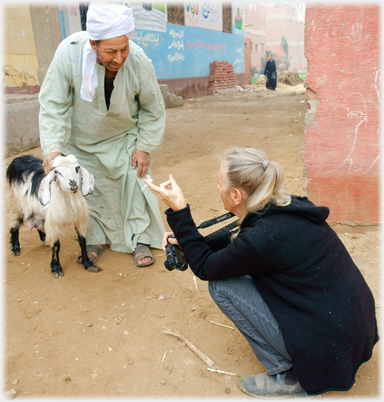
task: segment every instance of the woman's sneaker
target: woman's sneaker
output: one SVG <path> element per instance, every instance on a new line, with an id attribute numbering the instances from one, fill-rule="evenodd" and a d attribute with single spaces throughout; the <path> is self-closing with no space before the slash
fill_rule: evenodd
<path id="1" fill-rule="evenodd" d="M 269 375 L 265 373 L 243 378 L 238 385 L 243 392 L 251 396 L 261 398 L 282 398 L 305 397 L 309 396 L 301 386 L 295 377 L 292 376 L 292 370 L 285 371 L 287 372 L 274 375 Z"/>

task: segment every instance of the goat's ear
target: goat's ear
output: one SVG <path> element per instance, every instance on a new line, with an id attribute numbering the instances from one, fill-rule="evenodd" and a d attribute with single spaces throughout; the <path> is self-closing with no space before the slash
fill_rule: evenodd
<path id="1" fill-rule="evenodd" d="M 92 194 L 94 190 L 94 176 L 84 168 L 80 167 L 79 173 L 82 180 L 81 189 L 82 194 L 84 197 L 89 194 Z"/>
<path id="2" fill-rule="evenodd" d="M 55 179 L 56 175 L 55 170 L 51 170 L 47 176 L 42 180 L 39 193 L 39 200 L 42 205 L 45 206 L 49 203 L 51 196 L 51 184 L 54 179 Z"/>

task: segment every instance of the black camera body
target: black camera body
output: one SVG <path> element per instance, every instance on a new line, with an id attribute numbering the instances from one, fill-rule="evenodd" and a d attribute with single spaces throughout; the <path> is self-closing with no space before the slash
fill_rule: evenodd
<path id="1" fill-rule="evenodd" d="M 177 270 L 184 271 L 188 268 L 188 263 L 187 263 L 182 250 L 178 245 L 172 245 L 169 242 L 165 248 L 166 252 L 166 256 L 167 258 L 164 264 L 167 269 L 167 270 L 171 271 L 175 269 Z M 172 235 L 170 237 L 174 238 L 176 236 Z"/>
<path id="2" fill-rule="evenodd" d="M 183 252 L 181 248 L 177 245 L 172 245 L 169 242 L 165 248 L 167 258 L 164 264 L 167 270 L 171 271 L 175 269 L 177 270 L 184 271 L 188 268 L 188 264 L 186 260 Z M 207 242 L 220 235 L 231 232 L 238 231 L 239 229 L 236 221 L 204 237 Z M 208 221 L 202 223 L 196 228 L 199 229 L 206 228 L 235 216 L 233 213 L 229 212 L 216 218 L 214 218 Z M 175 238 L 175 236 L 171 234 L 170 238 Z"/>

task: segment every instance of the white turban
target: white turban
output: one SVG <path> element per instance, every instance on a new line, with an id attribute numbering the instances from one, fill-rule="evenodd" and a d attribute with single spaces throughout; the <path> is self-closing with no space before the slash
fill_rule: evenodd
<path id="1" fill-rule="evenodd" d="M 134 23 L 131 9 L 123 5 L 100 2 L 92 2 L 89 6 L 87 14 L 87 31 L 89 39 L 94 40 L 104 40 L 126 35 L 129 40 L 134 30 Z M 96 68 L 96 62 L 97 56 L 89 41 L 85 45 L 83 51 L 82 78 L 82 84 L 80 94 L 82 99 L 92 102 L 95 90 L 98 84 Z"/>

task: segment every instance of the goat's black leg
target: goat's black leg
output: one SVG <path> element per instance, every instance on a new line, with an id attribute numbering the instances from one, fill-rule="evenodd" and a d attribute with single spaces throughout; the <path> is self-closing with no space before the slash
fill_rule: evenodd
<path id="1" fill-rule="evenodd" d="M 52 248 L 51 273 L 52 272 L 54 277 L 58 279 L 59 275 L 63 276 L 62 268 L 59 261 L 59 260 L 60 243 L 58 239 L 54 244 Z"/>
<path id="2" fill-rule="evenodd" d="M 94 264 L 89 258 L 86 249 L 86 239 L 77 232 L 78 236 L 78 240 L 81 250 L 81 262 L 85 269 L 90 272 L 98 272 L 102 270 L 103 269 L 99 267 Z"/>
<path id="3" fill-rule="evenodd" d="M 41 241 L 44 243 L 45 243 L 46 234 L 42 231 L 38 229 L 39 236 Z"/>
<path id="4" fill-rule="evenodd" d="M 13 228 L 12 227 L 10 231 L 11 235 L 10 241 L 11 243 L 11 248 L 13 252 L 14 255 L 16 256 L 20 255 L 20 251 L 19 234 L 19 226 Z"/>

